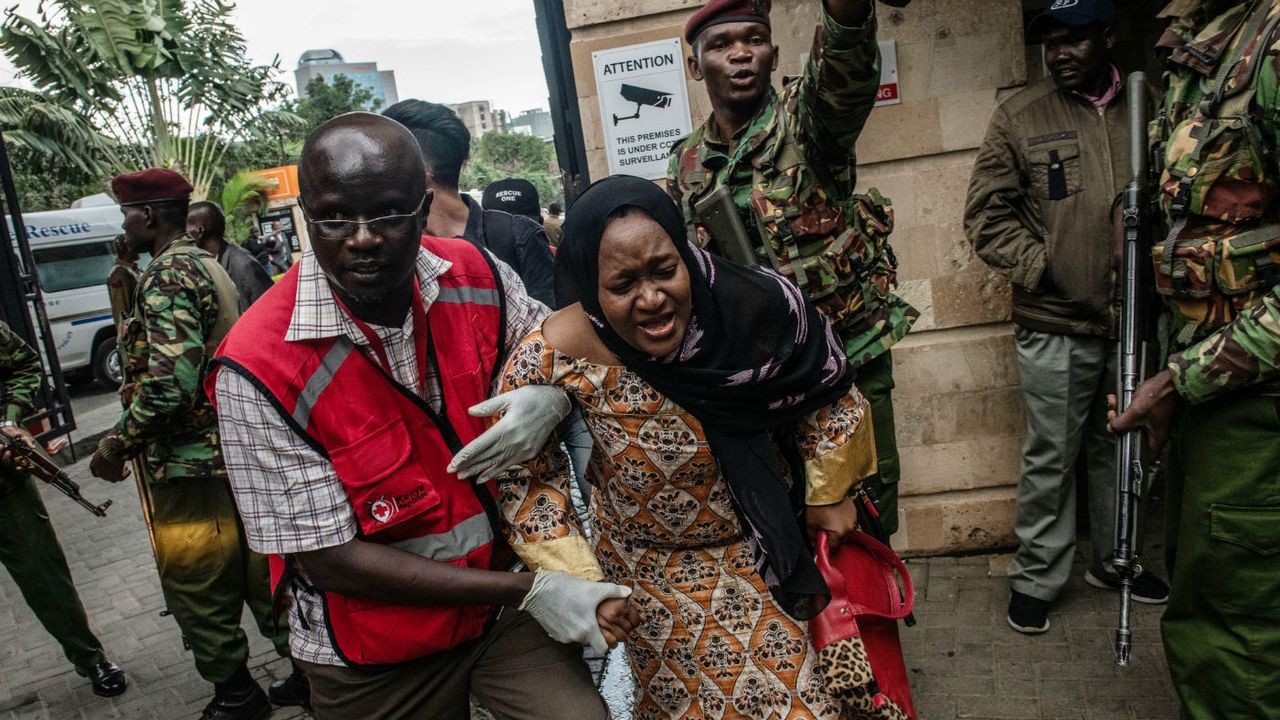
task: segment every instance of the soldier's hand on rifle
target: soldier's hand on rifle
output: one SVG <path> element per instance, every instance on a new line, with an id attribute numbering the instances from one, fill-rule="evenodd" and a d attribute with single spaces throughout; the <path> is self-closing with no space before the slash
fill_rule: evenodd
<path id="1" fill-rule="evenodd" d="M 1132 403 L 1124 413 L 1117 415 L 1117 400 L 1115 395 L 1108 395 L 1108 430 L 1114 434 L 1120 435 L 1136 430 L 1143 430 L 1146 434 L 1150 447 L 1158 453 L 1168 441 L 1173 418 L 1182 401 L 1173 384 L 1173 372 L 1167 369 L 1150 378 L 1137 388 Z"/>
<path id="2" fill-rule="evenodd" d="M 129 476 L 130 472 L 126 464 L 126 459 L 123 455 L 119 442 L 114 436 L 108 435 L 101 440 L 90 461 L 90 472 L 95 476 L 112 483 L 120 482 Z"/>
<path id="3" fill-rule="evenodd" d="M 0 426 L 0 432 L 7 436 L 18 440 L 33 449 L 37 448 L 36 442 L 32 436 L 26 430 L 19 426 L 11 425 Z M 11 453 L 6 449 L 0 449 L 0 464 L 7 465 L 11 464 Z"/>

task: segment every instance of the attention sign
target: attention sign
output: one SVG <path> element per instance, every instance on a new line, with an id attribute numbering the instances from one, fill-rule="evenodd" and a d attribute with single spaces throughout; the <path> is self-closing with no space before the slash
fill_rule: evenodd
<path id="1" fill-rule="evenodd" d="M 610 174 L 628 174 L 658 180 L 666 175 L 670 146 L 693 130 L 685 76 L 683 50 L 679 38 L 664 40 L 594 52 L 592 56 Z"/>

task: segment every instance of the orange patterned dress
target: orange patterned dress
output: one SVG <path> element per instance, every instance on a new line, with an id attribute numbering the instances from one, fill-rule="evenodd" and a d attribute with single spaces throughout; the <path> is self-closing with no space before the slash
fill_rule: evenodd
<path id="1" fill-rule="evenodd" d="M 548 346 L 540 332 L 534 332 L 511 354 L 500 385 L 503 391 L 530 384 L 560 385 L 581 408 L 595 443 L 588 472 L 593 482 L 594 554 L 600 569 L 582 555 L 589 550 L 570 501 L 568 463 L 557 446 L 500 478 L 500 500 L 514 548 L 533 567 L 567 571 L 630 586 L 643 620 L 625 642 L 637 685 L 636 720 L 667 718 L 827 720 L 840 717 L 840 708 L 828 698 L 804 622 L 791 619 L 775 603 L 755 567 L 726 484 L 709 449 L 699 422 L 625 367 L 598 365 L 570 358 Z M 808 503 L 824 492 L 828 502 L 839 501 L 853 484 L 875 469 L 867 403 L 855 388 L 839 403 L 810 416 L 795 432 L 810 473 L 826 480 L 828 487 L 808 487 Z"/>

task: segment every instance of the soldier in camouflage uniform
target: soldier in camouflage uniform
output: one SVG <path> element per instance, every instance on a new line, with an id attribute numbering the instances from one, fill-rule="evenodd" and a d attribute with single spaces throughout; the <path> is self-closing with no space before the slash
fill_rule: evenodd
<path id="1" fill-rule="evenodd" d="M 1161 13 L 1172 22 L 1159 44 L 1169 52 L 1168 89 L 1162 113 L 1153 124 L 1153 137 L 1162 163 L 1160 207 L 1172 231 L 1152 248 L 1158 289 L 1169 309 L 1172 354 L 1165 369 L 1139 388 L 1131 408 L 1111 423 L 1115 432 L 1146 428 L 1154 446 L 1169 440 L 1167 550 L 1172 589 L 1162 625 L 1166 654 L 1185 718 L 1280 718 L 1280 284 L 1280 168 L 1276 167 L 1280 144 L 1280 0 L 1177 0 Z"/>
<path id="2" fill-rule="evenodd" d="M 887 241 L 894 218 L 888 201 L 872 188 L 866 195 L 855 194 L 855 143 L 874 104 L 881 77 L 873 5 L 870 0 L 825 0 L 813 47 L 801 77 L 787 81 L 779 94 L 771 88 L 771 75 L 777 64 L 778 48 L 771 43 L 768 0 L 713 0 L 686 25 L 686 39 L 694 50 L 687 63 L 693 77 L 706 83 L 714 113 L 703 125 L 673 147 L 668 173 L 668 189 L 684 213 L 692 238 L 722 253 L 694 211 L 699 202 L 721 186 L 729 187 L 761 265 L 773 268 L 795 281 L 829 318 L 844 342 L 847 356 L 858 371 L 857 385 L 871 403 L 880 473 L 864 483 L 879 496 L 885 530 L 896 531 L 899 469 L 891 394 L 893 383 L 890 348 L 906 335 L 919 313 L 890 291 L 896 284 L 896 259 Z"/>
<path id="3" fill-rule="evenodd" d="M 232 496 L 220 448 L 216 416 L 201 386 L 214 350 L 239 315 L 235 287 L 212 255 L 198 248 L 185 232 L 190 184 L 174 171 L 154 169 L 116 177 L 112 185 L 125 217 L 123 225 L 127 242 L 135 252 L 149 251 L 154 258 L 142 276 L 130 315 L 125 319 L 120 344 L 126 381 L 121 394 L 124 412 L 112 431 L 101 441 L 90 463 L 93 474 L 114 482 L 124 478 L 124 462 L 140 457 L 149 490 L 157 562 L 165 601 L 191 647 L 198 673 L 215 687 L 214 697 L 201 716 L 206 720 L 246 720 L 266 717 L 270 711 L 269 699 L 247 670 L 248 644 L 239 619 L 247 602 L 263 635 L 273 640 L 281 657 L 288 657 L 287 630 L 274 624 L 266 558 L 248 551 Z"/>
<path id="4" fill-rule="evenodd" d="M 5 453 L 0 452 L 0 562 L 9 572 L 36 617 L 61 646 L 65 655 L 80 675 L 88 677 L 96 694 L 104 697 L 118 695 L 127 689 L 127 680 L 123 672 L 105 658 L 101 644 L 91 630 L 82 604 L 74 586 L 64 554 L 32 477 L 14 470 L 6 463 Z M 7 324 L 0 322 L 0 416 L 0 432 L 36 448 L 36 442 L 18 423 L 33 411 L 33 404 L 42 379 L 42 367 L 36 354 Z"/>

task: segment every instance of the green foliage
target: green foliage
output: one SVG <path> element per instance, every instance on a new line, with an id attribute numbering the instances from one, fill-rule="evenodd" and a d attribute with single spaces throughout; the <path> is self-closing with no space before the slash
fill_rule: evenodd
<path id="1" fill-rule="evenodd" d="M 268 202 L 267 193 L 270 182 L 261 177 L 253 175 L 247 170 L 236 174 L 226 181 L 222 187 L 220 205 L 226 218 L 225 238 L 238 244 L 248 236 L 257 214 L 266 208 Z"/>
<path id="2" fill-rule="evenodd" d="M 196 188 L 193 198 L 203 199 L 220 173 L 222 160 L 231 144 L 301 122 L 289 112 L 268 109 L 282 100 L 288 88 L 275 79 L 279 64 L 253 65 L 247 59 L 243 35 L 229 18 L 234 6 L 222 0 L 46 0 L 39 5 L 36 20 L 11 12 L 0 33 L 0 47 L 20 72 L 48 102 L 76 115 L 109 141 L 99 150 L 111 173 L 166 165 L 186 173 Z"/>
<path id="3" fill-rule="evenodd" d="M 492 132 L 485 135 L 473 147 L 472 160 L 464 167 L 460 181 L 460 187 L 465 190 L 483 190 L 490 182 L 509 177 L 517 177 L 530 181 L 538 191 L 540 203 L 545 207 L 551 202 L 563 201 L 563 185 L 559 176 L 548 171 L 554 157 L 551 145 L 533 136 Z"/>
<path id="4" fill-rule="evenodd" d="M 11 87 L 0 87 L 0 127 L 5 127 L 5 139 L 10 149 L 21 148 L 43 156 L 57 168 L 73 169 L 85 175 L 102 176 L 109 174 L 110 168 L 105 159 L 112 143 L 81 116 L 70 108 L 35 92 Z"/>
<path id="5" fill-rule="evenodd" d="M 374 98 L 373 91 L 363 85 L 356 84 L 349 76 L 338 74 L 328 82 L 322 77 L 314 77 L 308 83 L 305 89 L 305 98 L 297 102 L 294 111 L 304 122 L 305 131 L 303 136 L 330 119 L 349 112 L 365 110 L 375 112 L 380 109 L 381 101 Z"/>
<path id="6" fill-rule="evenodd" d="M 103 176 L 89 173 L 73 164 L 64 163 L 22 145 L 10 143 L 7 149 L 22 212 L 36 212 L 68 208 L 76 199 L 107 191 L 107 183 Z M 5 132 L 6 140 L 12 140 L 13 132 Z"/>
<path id="7" fill-rule="evenodd" d="M 527 135 L 492 132 L 484 135 L 476 145 L 473 154 L 476 161 L 491 166 L 508 175 L 516 175 L 523 172 L 547 172 L 552 158 L 552 152 L 549 144 L 539 138 Z"/>

